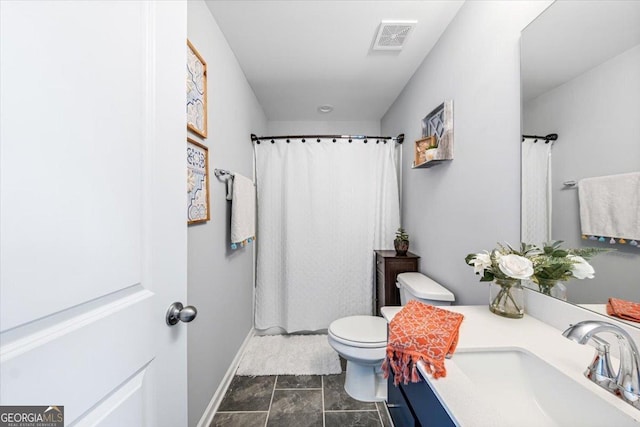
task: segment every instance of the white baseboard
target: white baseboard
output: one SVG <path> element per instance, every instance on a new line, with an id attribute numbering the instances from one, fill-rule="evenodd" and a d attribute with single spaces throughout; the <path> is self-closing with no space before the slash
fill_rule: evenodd
<path id="1" fill-rule="evenodd" d="M 213 396 L 199 422 L 197 423 L 197 427 L 207 427 L 211 425 L 215 414 L 232 380 L 240 362 L 243 353 L 250 340 L 255 334 L 255 329 L 252 328 L 249 332 L 239 349 L 224 376 L 219 386 Z"/>

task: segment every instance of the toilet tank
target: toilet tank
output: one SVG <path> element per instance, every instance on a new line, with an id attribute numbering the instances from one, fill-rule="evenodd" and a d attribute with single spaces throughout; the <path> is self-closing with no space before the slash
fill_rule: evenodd
<path id="1" fill-rule="evenodd" d="M 408 301 L 414 299 L 430 305 L 438 306 L 451 305 L 455 300 L 454 295 L 447 289 L 432 279 L 421 273 L 415 272 L 408 272 L 397 275 L 396 284 L 400 291 L 401 305 L 406 305 Z"/>

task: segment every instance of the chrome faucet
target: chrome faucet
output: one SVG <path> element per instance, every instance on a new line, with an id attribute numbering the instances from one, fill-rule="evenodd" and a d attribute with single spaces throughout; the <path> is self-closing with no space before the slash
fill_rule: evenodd
<path id="1" fill-rule="evenodd" d="M 563 336 L 584 345 L 591 340 L 595 345 L 597 351 L 593 361 L 587 369 L 584 375 L 592 381 L 618 396 L 640 410 L 640 354 L 632 337 L 622 328 L 614 324 L 603 321 L 583 321 L 569 327 L 563 332 Z M 596 335 L 602 332 L 608 332 L 613 334 L 617 337 L 619 345 L 620 361 L 618 372 L 614 376 L 609 357 L 609 343 Z"/>

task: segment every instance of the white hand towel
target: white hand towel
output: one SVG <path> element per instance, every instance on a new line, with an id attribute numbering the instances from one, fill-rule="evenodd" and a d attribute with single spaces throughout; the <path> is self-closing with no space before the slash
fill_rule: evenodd
<path id="1" fill-rule="evenodd" d="M 640 240 L 640 171 L 623 174 L 583 179 L 579 181 L 579 195 L 581 228 L 583 235 L 631 239 Z"/>
<path id="2" fill-rule="evenodd" d="M 255 187 L 252 180 L 239 174 L 235 173 L 233 180 L 231 227 L 231 243 L 233 248 L 235 245 L 248 243 L 255 239 L 256 199 Z"/>

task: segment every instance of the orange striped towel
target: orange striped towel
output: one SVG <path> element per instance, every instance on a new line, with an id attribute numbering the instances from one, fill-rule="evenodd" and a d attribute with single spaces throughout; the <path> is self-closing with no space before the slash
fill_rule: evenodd
<path id="1" fill-rule="evenodd" d="M 385 361 L 382 367 L 387 378 L 390 368 L 393 372 L 395 385 L 402 381 L 406 384 L 419 381 L 419 376 L 417 370 L 417 362 L 421 360 L 425 363 L 426 370 L 436 378 L 447 376 L 444 364 L 445 357 L 453 354 L 457 345 L 460 325 L 464 317 L 463 315 L 422 303 L 412 299 L 392 320 L 389 326 L 389 335 Z"/>
<path id="2" fill-rule="evenodd" d="M 613 298 L 609 298 L 606 308 L 607 314 L 623 319 L 636 322 L 640 322 L 640 304 L 634 302 Z"/>

